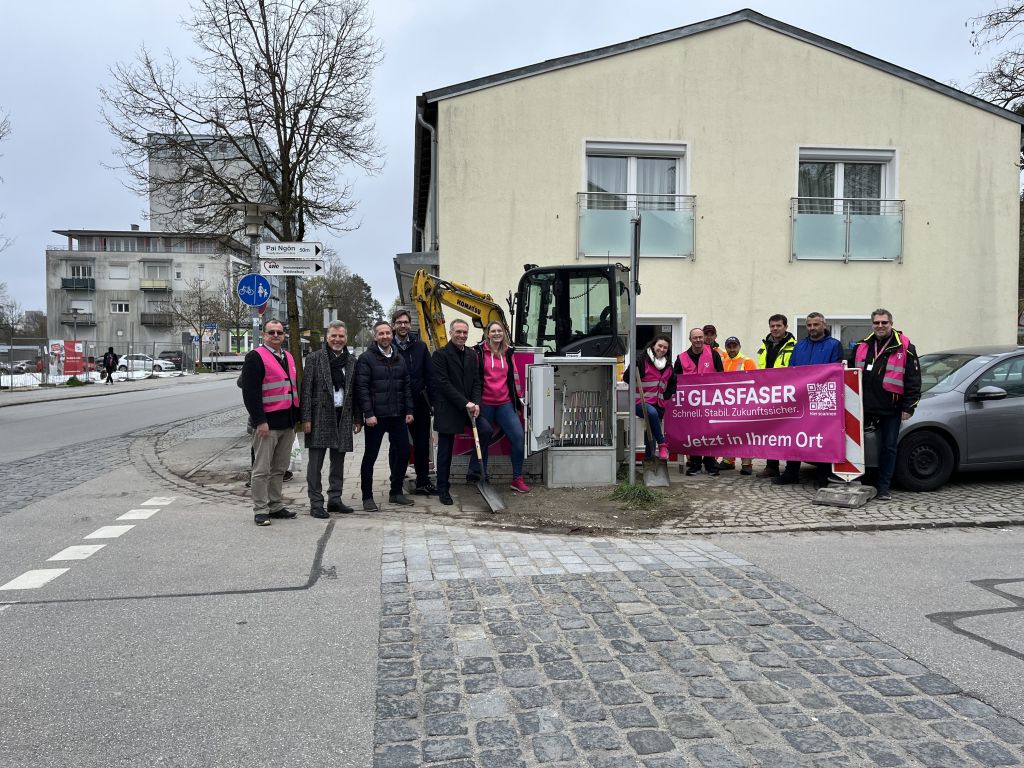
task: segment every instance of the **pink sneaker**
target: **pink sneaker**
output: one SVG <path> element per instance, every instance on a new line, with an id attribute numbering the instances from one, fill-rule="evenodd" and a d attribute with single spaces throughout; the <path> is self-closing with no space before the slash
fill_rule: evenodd
<path id="1" fill-rule="evenodd" d="M 669 459 L 669 453 L 667 447 L 664 443 L 659 446 L 658 451 L 658 459 L 666 461 Z"/>
<path id="2" fill-rule="evenodd" d="M 524 481 L 522 477 L 514 478 L 510 486 L 512 490 L 521 493 L 528 493 L 532 490 Z"/>

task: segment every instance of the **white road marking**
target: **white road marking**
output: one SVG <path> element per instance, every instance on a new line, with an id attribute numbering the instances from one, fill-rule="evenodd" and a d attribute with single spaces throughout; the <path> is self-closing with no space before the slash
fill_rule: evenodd
<path id="1" fill-rule="evenodd" d="M 154 497 L 142 503 L 142 506 L 165 506 L 173 502 L 176 497 Z"/>
<path id="2" fill-rule="evenodd" d="M 68 547 L 48 559 L 48 561 L 75 560 L 82 560 L 87 558 L 104 547 L 105 543 L 96 545 L 76 545 Z"/>
<path id="3" fill-rule="evenodd" d="M 0 613 L 7 609 L 14 605 L 20 601 L 12 601 L 7 603 L 0 603 Z"/>
<path id="4" fill-rule="evenodd" d="M 3 585 L 0 585 L 0 590 L 15 590 L 34 589 L 39 588 L 69 570 L 68 568 L 59 568 L 55 569 L 41 569 L 28 571 L 18 577 Z"/>
<path id="5" fill-rule="evenodd" d="M 136 526 L 131 525 L 111 526 L 104 526 L 83 538 L 88 539 L 117 538 Z"/>
<path id="6" fill-rule="evenodd" d="M 144 520 L 150 518 L 161 510 L 158 508 L 156 509 L 136 509 L 130 510 L 116 519 L 118 520 Z"/>

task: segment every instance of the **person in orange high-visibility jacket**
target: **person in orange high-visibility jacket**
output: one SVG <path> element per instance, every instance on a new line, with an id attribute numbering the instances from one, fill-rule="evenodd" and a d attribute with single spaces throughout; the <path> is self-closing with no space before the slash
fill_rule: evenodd
<path id="1" fill-rule="evenodd" d="M 735 336 L 729 336 L 725 342 L 726 355 L 722 355 L 722 360 L 724 372 L 738 372 L 758 369 L 757 363 L 753 359 L 742 354 L 740 340 Z M 752 459 L 744 457 L 741 461 L 741 475 L 752 475 Z M 735 469 L 735 458 L 723 458 L 719 465 L 721 469 Z"/>

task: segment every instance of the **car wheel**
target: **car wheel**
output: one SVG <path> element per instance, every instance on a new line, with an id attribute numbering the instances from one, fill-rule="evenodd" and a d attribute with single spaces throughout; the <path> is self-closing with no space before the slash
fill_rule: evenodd
<path id="1" fill-rule="evenodd" d="M 156 372 L 162 372 L 163 370 L 162 366 L 158 365 L 154 365 L 153 367 L 153 371 Z"/>
<path id="2" fill-rule="evenodd" d="M 127 367 L 124 365 L 120 365 L 117 369 L 121 372 L 125 372 L 127 371 Z"/>
<path id="3" fill-rule="evenodd" d="M 933 491 L 946 483 L 955 469 L 955 460 L 954 453 L 948 441 L 936 432 L 918 431 L 910 434 L 899 444 L 894 477 L 897 483 L 905 489 L 916 492 Z"/>

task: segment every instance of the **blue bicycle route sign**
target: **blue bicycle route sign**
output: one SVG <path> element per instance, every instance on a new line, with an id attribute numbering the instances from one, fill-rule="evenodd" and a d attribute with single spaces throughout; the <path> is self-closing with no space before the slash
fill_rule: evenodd
<path id="1" fill-rule="evenodd" d="M 237 293 L 242 302 L 251 306 L 260 306 L 268 301 L 270 297 L 270 283 L 266 278 L 259 274 L 248 274 L 240 278 L 237 289 Z"/>

